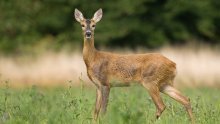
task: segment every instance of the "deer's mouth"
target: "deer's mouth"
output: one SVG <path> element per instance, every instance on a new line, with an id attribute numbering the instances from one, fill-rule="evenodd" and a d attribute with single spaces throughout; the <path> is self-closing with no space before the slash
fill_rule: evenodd
<path id="1" fill-rule="evenodd" d="M 87 34 L 84 36 L 88 39 L 91 38 L 91 34 Z"/>

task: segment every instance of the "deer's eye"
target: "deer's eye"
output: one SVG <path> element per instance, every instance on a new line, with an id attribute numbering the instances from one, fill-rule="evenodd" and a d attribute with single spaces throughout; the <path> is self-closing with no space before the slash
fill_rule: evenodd
<path id="1" fill-rule="evenodd" d="M 85 25 L 83 24 L 80 26 L 85 27 Z"/>
<path id="2" fill-rule="evenodd" d="M 93 29 L 95 26 L 96 25 L 92 25 Z"/>

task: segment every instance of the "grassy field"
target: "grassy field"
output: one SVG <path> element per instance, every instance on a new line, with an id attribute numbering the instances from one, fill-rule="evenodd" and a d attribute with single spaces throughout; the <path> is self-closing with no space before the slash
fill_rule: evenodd
<path id="1" fill-rule="evenodd" d="M 95 99 L 95 88 L 81 86 L 73 88 L 71 82 L 67 88 L 42 88 L 35 86 L 29 88 L 19 89 L 10 88 L 7 82 L 5 86 L 0 88 L 0 123 L 13 124 L 84 124 L 88 124 L 93 123 L 92 116 Z M 173 100 L 162 94 L 162 96 L 167 107 L 159 120 L 155 121 L 154 115 L 155 113 L 155 107 L 151 99 L 145 89 L 137 85 L 125 88 L 113 88 L 111 91 L 109 104 L 107 114 L 100 119 L 99 119 L 98 123 L 103 124 L 153 124 L 151 123 L 160 124 L 188 124 L 189 120 L 184 108 Z M 195 115 L 197 124 L 218 124 L 220 121 L 219 114 L 220 116 L 220 89 L 198 88 L 196 89 L 181 89 L 182 92 L 191 99 L 194 115 Z"/>

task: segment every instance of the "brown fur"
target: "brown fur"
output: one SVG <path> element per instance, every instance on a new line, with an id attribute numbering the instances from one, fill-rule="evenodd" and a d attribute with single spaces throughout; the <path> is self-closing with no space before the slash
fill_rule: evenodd
<path id="1" fill-rule="evenodd" d="M 94 28 L 91 26 L 97 24 L 96 20 L 100 21 L 100 16 L 102 16 L 102 11 L 100 10 L 95 13 L 95 14 L 89 26 L 85 19 L 76 16 L 76 18 L 82 25 L 86 25 L 86 28 L 82 27 L 83 31 L 84 40 L 83 53 L 83 58 L 86 65 L 87 69 L 88 76 L 95 85 L 96 85 L 97 89 L 96 106 L 94 115 L 94 119 L 97 119 L 100 109 L 105 113 L 108 101 L 109 93 L 111 87 L 116 86 L 122 86 L 124 83 L 126 87 L 130 82 L 137 82 L 143 85 L 147 89 L 155 104 L 157 110 L 156 113 L 156 117 L 159 118 L 161 114 L 165 109 L 165 106 L 160 96 L 160 91 L 168 95 L 172 98 L 184 105 L 188 113 L 192 123 L 194 123 L 191 106 L 188 98 L 184 96 L 177 90 L 173 86 L 173 81 L 176 74 L 176 64 L 167 58 L 162 55 L 157 53 L 141 54 L 135 54 L 123 55 L 106 52 L 99 51 L 95 49 L 94 44 Z M 87 30 L 92 30 L 92 35 L 90 39 L 85 37 Z M 78 11 L 75 11 L 75 15 L 82 15 Z M 119 81 L 119 84 L 113 84 Z"/>
<path id="2" fill-rule="evenodd" d="M 93 53 L 89 52 L 89 54 L 85 53 L 83 53 L 84 60 L 86 64 L 89 77 L 92 77 L 91 81 L 92 80 L 98 80 L 100 84 L 97 85 L 109 85 L 111 84 L 106 84 L 106 82 L 111 83 L 115 83 L 110 81 L 114 80 L 118 80 L 123 81 L 120 83 L 127 82 L 138 82 L 142 83 L 147 82 L 155 82 L 159 87 L 164 82 L 168 81 L 173 78 L 175 77 L 176 71 L 176 67 L 175 63 L 166 58 L 160 54 L 154 54 L 156 53 L 149 54 L 145 54 L 125 55 L 115 54 L 94 50 Z M 85 45 L 84 49 L 88 49 Z M 91 58 L 88 61 L 87 58 Z M 87 42 L 89 41 L 84 41 Z"/>

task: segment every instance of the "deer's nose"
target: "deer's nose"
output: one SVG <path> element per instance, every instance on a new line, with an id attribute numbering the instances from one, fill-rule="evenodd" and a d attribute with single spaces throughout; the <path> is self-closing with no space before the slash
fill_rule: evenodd
<path id="1" fill-rule="evenodd" d="M 91 36 L 91 31 L 86 31 L 85 35 L 86 33 L 86 36 Z"/>

